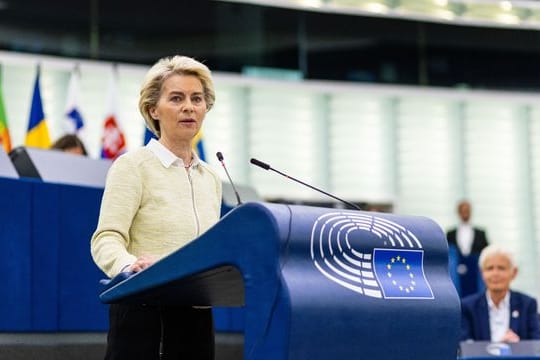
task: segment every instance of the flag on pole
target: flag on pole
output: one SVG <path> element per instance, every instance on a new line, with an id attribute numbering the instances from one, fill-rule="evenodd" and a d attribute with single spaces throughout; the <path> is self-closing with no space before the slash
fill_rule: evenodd
<path id="1" fill-rule="evenodd" d="M 192 147 L 196 152 L 199 157 L 202 161 L 206 161 L 203 139 L 202 130 L 200 130 L 196 135 L 193 141 Z"/>
<path id="2" fill-rule="evenodd" d="M 43 108 L 40 90 L 40 68 L 38 68 L 34 86 L 30 115 L 25 142 L 26 146 L 42 148 L 48 149 L 51 144 L 48 128 Z"/>
<path id="3" fill-rule="evenodd" d="M 145 126 L 144 141 L 144 145 L 145 145 L 152 139 L 157 139 L 157 138 L 153 132 L 151 131 Z"/>
<path id="4" fill-rule="evenodd" d="M 77 65 L 71 73 L 70 79 L 67 92 L 67 97 L 65 110 L 64 114 L 66 120 L 65 125 L 67 133 L 76 134 L 80 136 L 83 131 L 84 127 L 84 120 L 81 112 L 79 103 L 80 99 L 80 71 Z"/>
<path id="5" fill-rule="evenodd" d="M 5 152 L 8 153 L 11 151 L 11 142 L 8 125 L 6 112 L 3 98 L 2 85 L 2 70 L 0 65 L 0 146 L 4 148 Z"/>
<path id="6" fill-rule="evenodd" d="M 126 143 L 125 136 L 120 126 L 117 111 L 117 96 L 116 81 L 117 73 L 116 68 L 113 68 L 113 75 L 110 77 L 109 90 L 106 107 L 106 114 L 104 122 L 104 127 L 102 139 L 102 143 L 101 158 L 115 159 L 126 150 Z"/>

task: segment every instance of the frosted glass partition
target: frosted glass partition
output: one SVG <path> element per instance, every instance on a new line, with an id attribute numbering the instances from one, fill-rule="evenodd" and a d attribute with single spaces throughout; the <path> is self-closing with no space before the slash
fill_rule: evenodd
<path id="1" fill-rule="evenodd" d="M 451 179 L 454 175 L 451 166 L 451 144 L 453 140 L 451 136 L 451 108 L 452 102 L 444 99 L 437 99 L 417 97 L 405 97 L 400 100 L 396 117 L 396 125 L 397 163 L 399 207 L 398 211 L 410 214 L 428 214 L 440 223 L 447 223 L 453 212 L 453 205 L 456 194 L 453 192 Z"/>
<path id="2" fill-rule="evenodd" d="M 215 105 L 207 115 L 203 127 L 203 135 L 207 161 L 216 166 L 219 170 L 219 175 L 226 176 L 217 159 L 215 154 L 219 151 L 223 154 L 227 168 L 234 180 L 240 184 L 248 184 L 247 167 L 247 157 L 248 151 L 246 139 L 246 135 L 248 131 L 247 127 L 245 107 L 247 90 L 243 87 L 239 86 L 220 86 L 218 85 L 216 89 L 217 96 Z"/>
<path id="3" fill-rule="evenodd" d="M 317 123 L 312 121 L 316 116 L 316 96 L 308 92 L 301 92 L 284 89 L 262 88 L 251 88 L 249 102 L 249 148 L 253 157 L 268 163 L 273 167 L 304 181 L 316 185 L 318 159 L 313 157 L 313 152 L 319 145 L 317 141 Z M 320 197 L 311 190 L 274 173 L 269 173 L 257 167 L 252 167 L 249 173 L 252 183 L 256 184 L 260 192 L 275 198 L 310 199 Z"/>
<path id="4" fill-rule="evenodd" d="M 529 219 L 531 209 L 525 209 L 520 205 L 526 200 L 527 196 L 523 196 L 528 190 L 521 179 L 529 176 L 529 170 L 521 164 L 523 159 L 527 159 L 529 154 L 521 144 L 527 140 L 520 129 L 526 119 L 521 118 L 519 109 L 522 105 L 511 103 L 503 103 L 495 101 L 480 101 L 468 103 L 465 109 L 464 136 L 465 183 L 468 196 L 474 204 L 474 218 L 476 222 L 485 226 L 488 233 L 489 240 L 493 243 L 502 243 L 506 244 L 517 253 L 525 257 L 529 251 L 530 227 Z M 526 267 L 521 263 L 523 275 L 518 278 L 518 284 L 530 282 L 532 278 L 528 277 Z"/>
<path id="5" fill-rule="evenodd" d="M 522 214 L 530 219 L 531 224 L 530 231 L 525 238 L 518 240 L 520 247 L 518 252 L 520 261 L 521 270 L 527 274 L 532 274 L 524 279 L 520 276 L 518 276 L 520 287 L 524 289 L 536 289 L 536 296 L 540 296 L 540 292 L 538 284 L 537 268 L 540 263 L 539 257 L 540 255 L 540 107 L 537 103 L 532 106 L 527 107 L 529 116 L 525 134 L 523 139 L 523 143 L 529 146 L 524 150 L 527 151 L 525 158 L 529 158 L 528 169 L 525 169 L 523 177 L 529 181 L 529 187 L 522 192 L 522 200 L 519 205 Z"/>
<path id="6" fill-rule="evenodd" d="M 394 172 L 391 163 L 393 153 L 394 138 L 391 115 L 392 107 L 392 100 L 384 97 L 370 96 L 364 92 L 353 93 L 333 94 L 330 98 L 328 135 L 330 156 L 329 171 L 331 182 L 331 189 L 342 197 L 358 201 L 394 202 Z"/>
<path id="7" fill-rule="evenodd" d="M 533 202 L 532 211 L 533 217 L 536 221 L 534 234 L 540 234 L 540 106 L 534 109 L 533 116 L 531 120 L 531 147 L 530 151 L 531 157 L 531 169 L 532 191 L 532 198 Z M 540 246 L 540 238 L 537 238 L 539 241 L 536 246 Z"/>
<path id="8" fill-rule="evenodd" d="M 483 224 L 498 219 L 489 229 L 491 238 L 495 241 L 498 236 L 501 240 L 510 235 L 512 240 L 519 236 L 515 214 L 519 190 L 516 185 L 519 174 L 516 158 L 520 155 L 517 151 L 515 123 L 516 110 L 511 105 L 490 103 L 471 103 L 466 107 L 465 142 L 466 181 L 468 189 L 468 195 L 476 205 L 475 210 L 475 219 Z"/>
<path id="9" fill-rule="evenodd" d="M 473 205 L 473 221 L 487 230 L 492 243 L 509 244 L 516 252 L 521 270 L 515 288 L 540 296 L 540 284 L 536 280 L 536 267 L 540 253 L 540 114 L 540 96 L 532 94 L 405 87 L 310 81 L 281 81 L 250 78 L 229 74 L 215 73 L 217 100 L 203 127 L 207 159 L 225 181 L 227 176 L 215 158 L 215 151 L 223 152 L 229 170 L 238 183 L 251 186 L 264 198 L 283 198 L 293 200 L 332 200 L 275 174 L 249 165 L 249 158 L 256 157 L 297 178 L 331 192 L 347 200 L 392 203 L 396 212 L 425 216 L 435 219 L 444 230 L 456 223 L 455 205 L 463 197 L 471 198 Z M 87 124 L 85 139 L 92 156 L 98 156 L 109 80 L 113 72 L 113 63 L 88 61 L 0 52 L 3 75 L 2 85 L 13 146 L 21 145 L 25 135 L 37 62 L 41 63 L 44 108 L 53 139 L 63 133 L 63 114 L 70 71 L 78 64 L 81 71 L 81 109 Z M 126 132 L 128 150 L 142 145 L 144 125 L 137 108 L 140 83 L 148 67 L 116 63 L 119 94 L 117 115 Z"/>

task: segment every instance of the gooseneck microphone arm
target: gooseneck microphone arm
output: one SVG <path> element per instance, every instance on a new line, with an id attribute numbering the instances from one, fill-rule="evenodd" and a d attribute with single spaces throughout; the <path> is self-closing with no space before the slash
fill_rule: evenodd
<path id="1" fill-rule="evenodd" d="M 352 208 L 362 211 L 360 207 L 355 204 L 348 201 L 342 199 L 336 196 L 306 183 L 271 167 L 270 165 L 263 162 L 254 158 L 250 158 L 250 163 L 259 167 L 265 170 L 271 170 L 289 179 L 299 183 L 321 193 L 326 195 L 343 203 L 347 205 Z"/>
<path id="2" fill-rule="evenodd" d="M 242 203 L 239 195 L 232 179 L 230 176 L 226 166 L 225 167 L 224 158 L 221 152 L 218 152 L 217 151 L 216 156 L 222 165 L 228 178 L 231 185 L 235 194 L 237 201 L 237 205 L 241 205 Z"/>

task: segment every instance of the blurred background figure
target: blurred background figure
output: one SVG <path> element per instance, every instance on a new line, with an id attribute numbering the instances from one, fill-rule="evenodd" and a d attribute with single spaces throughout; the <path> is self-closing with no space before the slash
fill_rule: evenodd
<path id="1" fill-rule="evenodd" d="M 484 287 L 477 266 L 479 254 L 488 244 L 487 236 L 485 231 L 472 225 L 470 221 L 472 211 L 472 207 L 469 201 L 463 200 L 458 203 L 457 212 L 460 219 L 459 225 L 447 232 L 447 238 L 449 246 L 449 252 L 452 259 L 450 261 L 451 265 L 450 272 L 454 274 L 454 280 L 458 291 L 462 297 L 476 293 Z"/>
<path id="2" fill-rule="evenodd" d="M 74 134 L 66 134 L 58 139 L 51 145 L 51 149 L 58 150 L 74 154 L 82 155 L 87 156 L 87 152 L 85 147 L 82 141 Z"/>
<path id="3" fill-rule="evenodd" d="M 516 342 L 523 340 L 540 339 L 540 329 L 537 311 L 537 301 L 533 298 L 522 293 L 510 290 L 510 285 L 516 276 L 518 271 L 513 255 L 510 251 L 499 245 L 490 245 L 482 251 L 479 260 L 479 267 L 487 290 L 465 297 L 462 301 L 462 331 L 461 340 L 485 340 L 495 342 Z"/>

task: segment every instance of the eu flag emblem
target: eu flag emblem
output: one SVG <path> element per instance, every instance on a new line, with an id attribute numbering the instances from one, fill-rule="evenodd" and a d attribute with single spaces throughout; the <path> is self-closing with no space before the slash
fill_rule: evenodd
<path id="1" fill-rule="evenodd" d="M 412 250 L 379 248 L 375 248 L 373 259 L 375 275 L 383 292 L 384 298 L 389 299 L 399 299 L 414 298 L 433 299 L 434 297 L 431 289 L 425 277 L 423 269 L 423 250 Z"/>

